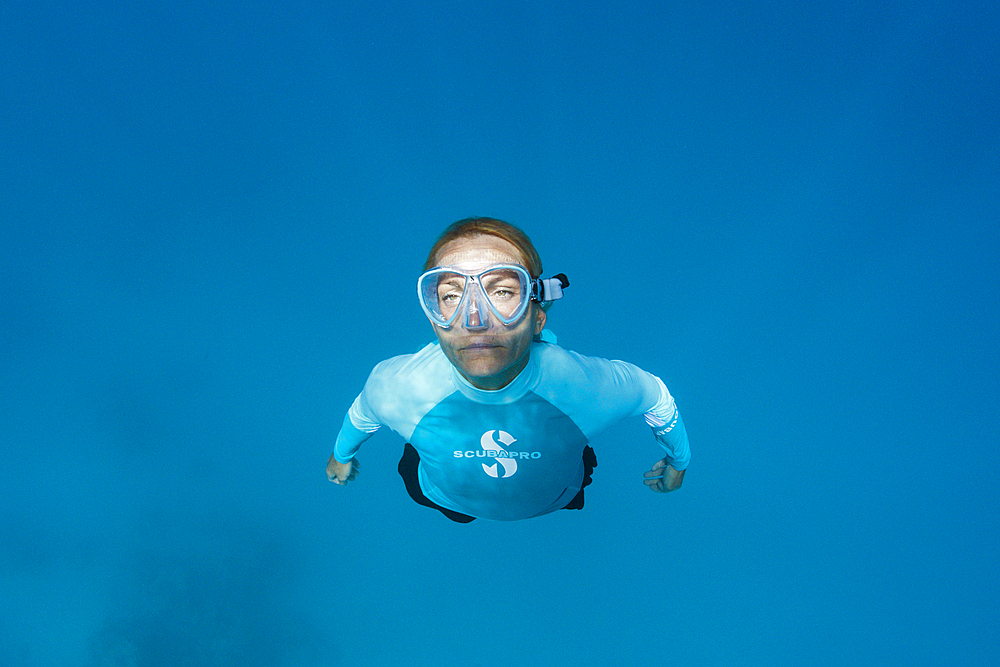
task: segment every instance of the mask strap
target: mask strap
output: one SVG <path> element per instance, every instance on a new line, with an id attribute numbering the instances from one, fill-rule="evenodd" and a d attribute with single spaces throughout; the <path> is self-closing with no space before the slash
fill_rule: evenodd
<path id="1" fill-rule="evenodd" d="M 568 277 L 561 273 L 547 279 L 538 278 L 532 282 L 532 290 L 531 299 L 540 302 L 547 302 L 562 298 L 564 289 L 570 285 Z"/>

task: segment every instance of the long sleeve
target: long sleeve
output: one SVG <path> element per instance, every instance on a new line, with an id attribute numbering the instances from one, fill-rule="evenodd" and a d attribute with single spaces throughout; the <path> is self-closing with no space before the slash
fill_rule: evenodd
<path id="1" fill-rule="evenodd" d="M 362 444 L 380 428 L 381 424 L 371 413 L 367 406 L 364 391 L 356 399 L 345 416 L 334 448 L 334 458 L 341 463 L 346 463 L 352 460 Z"/>
<path id="2" fill-rule="evenodd" d="M 678 412 L 675 407 L 673 417 L 669 422 L 660 419 L 651 413 L 645 415 L 646 422 L 652 427 L 656 439 L 664 450 L 666 459 L 675 470 L 685 470 L 690 462 L 690 448 L 685 426 Z"/>
<path id="3" fill-rule="evenodd" d="M 690 462 L 690 449 L 686 429 L 671 395 L 660 379 L 652 376 L 656 380 L 660 393 L 660 397 L 656 404 L 644 414 L 645 421 L 653 430 L 655 438 L 664 450 L 668 461 L 675 470 L 685 470 Z"/>

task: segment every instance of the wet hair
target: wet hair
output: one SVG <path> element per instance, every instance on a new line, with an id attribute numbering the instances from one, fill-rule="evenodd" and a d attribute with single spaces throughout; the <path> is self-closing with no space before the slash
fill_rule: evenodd
<path id="1" fill-rule="evenodd" d="M 431 248 L 424 266 L 424 272 L 436 266 L 437 255 L 446 244 L 457 239 L 486 235 L 498 237 L 513 245 L 520 253 L 524 265 L 528 270 L 532 278 L 538 278 L 542 272 L 542 262 L 529 237 L 519 228 L 507 222 L 487 217 L 470 217 L 451 224 L 442 233 Z"/>

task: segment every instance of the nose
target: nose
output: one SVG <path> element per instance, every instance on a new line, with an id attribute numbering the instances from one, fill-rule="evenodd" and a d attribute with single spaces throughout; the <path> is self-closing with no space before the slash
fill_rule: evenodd
<path id="1" fill-rule="evenodd" d="M 488 329 L 491 323 L 489 314 L 481 301 L 481 297 L 478 286 L 470 285 L 470 290 L 469 299 L 465 321 L 465 328 L 468 330 L 479 330 Z"/>

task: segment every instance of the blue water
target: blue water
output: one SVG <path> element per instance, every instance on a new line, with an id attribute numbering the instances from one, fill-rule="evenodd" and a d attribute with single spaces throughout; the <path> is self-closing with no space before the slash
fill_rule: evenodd
<path id="1" fill-rule="evenodd" d="M 995 3 L 701 3 L 696 10 L 662 3 L 357 3 L 349 10 L 326 3 L 39 3 L 13 0 L 0 17 L 0 433 L 0 665 L 233 665 L 596 666 L 658 662 L 680 665 L 983 665 L 1000 663 L 1000 506 L 997 489 L 1000 168 L 998 10 Z M 361 477 L 345 489 L 327 483 L 323 469 L 341 419 L 375 362 L 420 348 L 433 334 L 414 297 L 414 281 L 433 238 L 447 223 L 471 215 L 495 216 L 519 224 L 533 237 L 549 273 L 567 272 L 573 285 L 548 318 L 562 345 L 585 354 L 625 359 L 662 377 L 677 399 L 690 434 L 694 459 L 681 490 L 663 497 L 645 490 L 641 475 L 661 455 L 641 418 L 623 423 L 592 442 L 601 460 L 584 509 L 513 523 L 454 524 L 409 500 L 394 469 L 403 441 L 381 432 L 360 451 Z"/>

